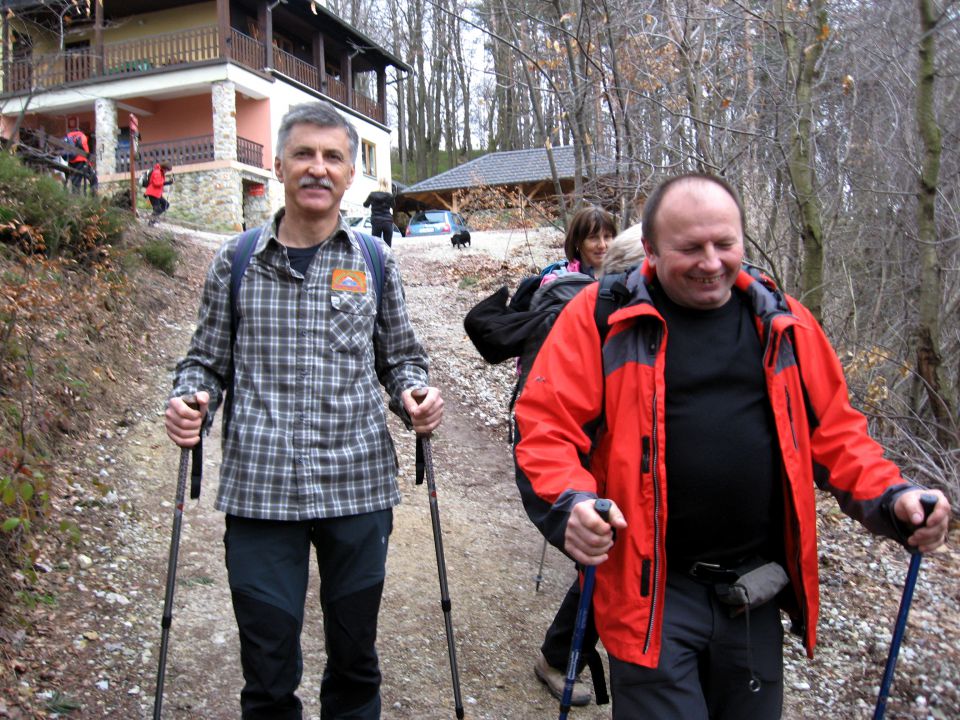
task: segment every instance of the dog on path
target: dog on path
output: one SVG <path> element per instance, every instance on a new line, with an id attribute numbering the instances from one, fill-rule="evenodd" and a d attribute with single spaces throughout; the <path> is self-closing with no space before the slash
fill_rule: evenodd
<path id="1" fill-rule="evenodd" d="M 451 236 L 451 243 L 453 247 L 460 249 L 467 246 L 470 246 L 471 242 L 471 238 L 470 233 L 466 230 L 461 230 Z"/>

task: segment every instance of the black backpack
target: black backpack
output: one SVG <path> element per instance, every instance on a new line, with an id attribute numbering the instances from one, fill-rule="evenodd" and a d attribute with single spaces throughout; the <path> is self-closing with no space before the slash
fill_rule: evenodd
<path id="1" fill-rule="evenodd" d="M 495 365 L 510 358 L 519 358 L 520 372 L 509 406 L 511 410 L 522 388 L 535 358 L 564 306 L 584 288 L 596 282 L 592 277 L 579 273 L 565 273 L 543 286 L 538 286 L 543 277 L 536 275 L 524 279 L 508 304 L 508 290 L 505 286 L 473 307 L 464 318 L 465 330 L 482 357 Z M 609 331 L 608 319 L 611 313 L 626 303 L 630 295 L 625 285 L 627 272 L 605 276 L 601 279 L 595 311 L 595 317 L 602 346 Z"/>
<path id="2" fill-rule="evenodd" d="M 140 183 L 141 187 L 146 188 L 149 186 L 151 175 L 153 171 L 148 169 L 143 172 L 140 178 Z"/>

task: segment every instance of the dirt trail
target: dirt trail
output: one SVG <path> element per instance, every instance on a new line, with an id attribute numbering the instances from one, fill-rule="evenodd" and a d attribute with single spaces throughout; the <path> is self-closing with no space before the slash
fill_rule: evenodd
<path id="1" fill-rule="evenodd" d="M 432 374 L 446 396 L 446 417 L 432 444 L 463 701 L 468 718 L 541 718 L 553 715 L 556 705 L 531 674 L 541 636 L 573 575 L 572 565 L 555 550 L 549 550 L 540 593 L 533 588 L 541 544 L 540 536 L 525 517 L 517 500 L 509 451 L 502 428 L 489 429 L 465 411 L 449 372 L 457 365 L 437 356 Z M 414 482 L 414 438 L 391 416 L 391 427 L 400 455 L 403 502 L 395 511 L 378 643 L 384 675 L 383 718 L 453 718 L 453 699 L 427 490 Z M 219 464 L 219 436 L 216 431 L 205 443 L 203 495 L 199 501 L 189 501 L 185 509 L 164 696 L 164 718 L 236 718 L 241 677 L 234 620 L 222 560 L 223 515 L 213 509 Z M 117 470 L 132 480 L 122 498 L 132 506 L 137 519 L 119 534 L 133 562 L 142 603 L 133 631 L 143 640 L 138 669 L 143 677 L 128 680 L 129 703 L 107 710 L 109 717 L 150 715 L 179 451 L 164 437 L 160 412 L 169 379 L 158 380 L 149 417 L 130 431 L 116 452 Z M 307 717 L 319 717 L 317 694 L 324 661 L 316 572 L 312 567 L 303 640 L 304 674 L 300 693 Z M 416 280 L 407 284 L 408 303 L 426 345 L 449 335 L 446 318 L 436 317 L 437 308 L 457 308 L 456 288 L 422 285 Z M 174 334 L 164 344 L 168 369 L 187 344 L 193 310 L 169 325 Z M 577 716 L 584 719 L 608 717 L 608 708 L 577 709 Z M 102 639 L 109 635 L 113 617 L 107 617 Z"/>
<path id="2" fill-rule="evenodd" d="M 438 241 L 398 239 L 397 246 L 413 321 L 432 358 L 432 377 L 446 397 L 446 417 L 432 444 L 463 699 L 467 718 L 518 720 L 556 717 L 557 704 L 533 677 L 532 667 L 543 633 L 573 576 L 572 564 L 553 548 L 548 551 L 540 593 L 533 590 L 542 541 L 520 507 L 505 430 L 505 405 L 512 382 L 511 368 L 485 366 L 461 330 L 465 309 L 495 286 L 506 245 L 477 233 L 471 249 L 460 254 Z M 165 438 L 161 416 L 174 362 L 183 353 L 191 332 L 202 275 L 218 237 L 203 243 L 184 240 L 180 280 L 185 288 L 158 321 L 154 367 L 146 367 L 123 401 L 138 406 L 133 421 L 103 427 L 95 459 L 84 460 L 83 471 L 98 472 L 116 487 L 112 495 L 80 504 L 89 539 L 72 567 L 47 642 L 64 648 L 62 656 L 49 658 L 50 672 L 63 675 L 65 692 L 82 705 L 70 718 L 150 718 L 179 451 Z M 827 713 L 836 718 L 864 717 L 879 677 L 906 563 L 903 553 L 858 534 L 851 543 L 852 524 L 828 512 L 823 526 L 824 596 L 821 654 L 815 664 L 804 661 L 794 639 L 787 642 L 787 718 L 805 718 Z M 390 426 L 400 454 L 402 503 L 395 511 L 378 643 L 384 676 L 383 718 L 429 720 L 455 717 L 427 491 L 414 483 L 414 438 L 392 417 Z M 219 437 L 215 434 L 205 444 L 203 495 L 185 508 L 164 701 L 164 718 L 223 720 L 237 717 L 241 680 L 236 633 L 222 559 L 223 516 L 213 509 L 219 462 Z M 908 699 L 888 709 L 888 718 L 956 717 L 958 566 L 955 549 L 926 562 L 916 615 L 928 628 L 902 660 L 897 673 L 916 680 L 901 692 Z M 317 696 L 324 659 L 316 574 L 312 568 L 303 641 L 304 673 L 300 694 L 307 718 L 319 718 Z M 573 709 L 574 720 L 609 718 L 609 706 Z M 532 253 L 525 237 L 508 236 L 520 256 Z M 549 260 L 559 252 L 542 245 L 535 263 Z M 938 593 L 936 606 L 924 593 Z"/>

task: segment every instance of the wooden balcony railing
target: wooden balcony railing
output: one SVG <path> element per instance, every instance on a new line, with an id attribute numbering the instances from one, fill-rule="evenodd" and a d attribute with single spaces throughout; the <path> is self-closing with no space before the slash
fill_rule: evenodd
<path id="1" fill-rule="evenodd" d="M 172 166 L 209 162 L 215 159 L 213 134 L 162 142 L 141 143 L 135 166 L 136 171 L 152 168 L 155 163 L 167 163 Z M 239 162 L 258 168 L 263 168 L 263 145 L 244 138 L 237 138 L 237 154 Z M 130 163 L 129 148 L 118 148 L 116 155 L 116 171 L 120 173 L 128 173 Z"/>
<path id="2" fill-rule="evenodd" d="M 232 59 L 238 63 L 256 70 L 262 69 L 265 64 L 265 45 L 251 37 L 232 28 L 229 46 L 229 52 Z"/>
<path id="3" fill-rule="evenodd" d="M 211 26 L 196 28 L 184 31 L 151 36 L 124 42 L 108 44 L 104 46 L 104 73 L 109 75 L 118 73 L 141 72 L 152 68 L 201 62 L 219 58 L 219 41 L 217 27 Z"/>
<path id="4" fill-rule="evenodd" d="M 319 74 L 316 67 L 278 48 L 274 48 L 274 66 L 277 71 L 301 84 L 311 88 L 319 88 Z"/>
<path id="5" fill-rule="evenodd" d="M 70 84 L 81 84 L 97 79 L 112 79 L 117 77 L 158 71 L 221 59 L 219 32 L 217 26 L 205 26 L 184 31 L 149 36 L 135 40 L 105 44 L 101 54 L 93 47 L 67 52 L 14 58 L 9 63 L 3 78 L 3 93 L 8 94 L 24 94 L 47 90 Z M 332 76 L 326 76 L 322 86 L 319 71 L 316 66 L 278 48 L 273 48 L 274 66 L 277 72 L 340 103 L 348 106 L 381 123 L 385 122 L 384 109 L 374 100 L 354 91 L 352 102 L 348 103 L 346 85 Z M 260 73 L 264 68 L 266 55 L 265 44 L 232 28 L 227 41 L 226 58 Z"/>
<path id="6" fill-rule="evenodd" d="M 259 168 L 263 168 L 263 153 L 264 145 L 239 137 L 237 139 L 237 153 L 238 161 L 244 164 Z"/>
<path id="7" fill-rule="evenodd" d="M 343 104 L 347 104 L 347 90 L 345 85 L 333 76 L 327 75 L 325 79 L 325 94 L 326 94 L 333 99 Z"/>

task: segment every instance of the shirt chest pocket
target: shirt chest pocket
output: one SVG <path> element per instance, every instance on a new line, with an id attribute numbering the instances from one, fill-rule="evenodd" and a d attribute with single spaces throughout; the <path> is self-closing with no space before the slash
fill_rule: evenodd
<path id="1" fill-rule="evenodd" d="M 356 354 L 363 354 L 371 345 L 376 317 L 376 303 L 371 293 L 339 292 L 335 291 L 330 294 L 331 311 L 330 315 L 329 340 L 331 349 L 337 352 Z"/>

